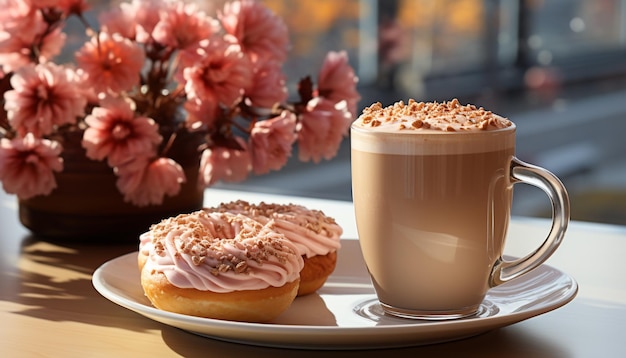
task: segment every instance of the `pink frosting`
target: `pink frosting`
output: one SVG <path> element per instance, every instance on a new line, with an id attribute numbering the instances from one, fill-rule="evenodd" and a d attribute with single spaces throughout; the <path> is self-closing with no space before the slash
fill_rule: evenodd
<path id="1" fill-rule="evenodd" d="M 142 255 L 148 256 L 149 254 L 150 249 L 153 247 L 152 242 L 152 233 L 153 232 L 149 231 L 140 235 L 139 240 L 139 253 Z"/>
<path id="2" fill-rule="evenodd" d="M 255 205 L 241 200 L 228 203 L 223 203 L 219 207 L 207 210 L 224 211 L 243 214 L 265 224 L 274 220 L 276 230 L 284 234 L 286 238 L 293 242 L 297 248 L 299 253 L 307 258 L 318 255 L 325 255 L 340 248 L 340 237 L 343 232 L 342 228 L 331 218 L 325 215 L 321 211 L 309 209 L 303 206 L 292 204 L 286 205 L 261 203 Z"/>
<path id="3" fill-rule="evenodd" d="M 150 232 L 140 236 L 140 252 L 148 251 L 149 257 L 143 269 L 161 271 L 174 286 L 182 288 L 194 288 L 199 290 L 217 292 L 230 292 L 238 290 L 252 290 L 263 289 L 271 286 L 280 287 L 299 278 L 299 273 L 304 265 L 295 245 L 274 229 L 272 221 L 264 225 L 243 216 L 225 213 L 208 213 L 201 211 L 164 220 L 159 224 L 153 226 Z"/>

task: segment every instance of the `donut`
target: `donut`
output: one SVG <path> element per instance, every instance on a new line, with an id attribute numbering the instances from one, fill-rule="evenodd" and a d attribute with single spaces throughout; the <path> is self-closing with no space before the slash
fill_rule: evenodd
<path id="1" fill-rule="evenodd" d="M 240 200 L 226 203 L 222 203 L 216 207 L 204 209 L 208 212 L 227 212 L 245 215 L 263 224 L 273 221 L 275 225 L 275 229 L 295 244 L 304 261 L 304 266 L 300 274 L 300 285 L 297 296 L 303 296 L 317 291 L 326 281 L 328 277 L 336 268 L 337 251 L 340 247 L 340 237 L 343 231 L 333 218 L 326 216 L 322 211 L 309 209 L 301 205 L 291 204 L 270 204 L 263 202 L 256 204 L 252 204 L 246 201 Z"/>
<path id="2" fill-rule="evenodd" d="M 226 320 L 253 322 L 269 322 L 287 309 L 296 297 L 300 281 L 300 273 L 304 263 L 295 245 L 274 229 L 274 223 L 270 221 L 264 224 L 242 215 L 214 212 L 199 211 L 165 219 L 151 227 L 149 232 L 141 236 L 138 263 L 141 270 L 141 285 L 147 298 L 158 309 L 187 315 Z"/>

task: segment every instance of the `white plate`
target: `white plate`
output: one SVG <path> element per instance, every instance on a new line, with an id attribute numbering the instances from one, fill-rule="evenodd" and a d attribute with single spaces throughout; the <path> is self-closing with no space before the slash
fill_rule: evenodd
<path id="1" fill-rule="evenodd" d="M 489 291 L 479 314 L 473 317 L 450 321 L 420 321 L 391 317 L 382 313 L 365 267 L 357 240 L 342 240 L 342 248 L 339 252 L 337 267 L 324 286 L 315 294 L 297 298 L 287 311 L 271 323 L 264 324 L 237 322 L 202 318 L 167 312 L 154 308 L 143 294 L 137 267 L 137 253 L 131 253 L 114 259 L 104 264 L 95 271 L 92 280 L 97 291 L 111 301 L 156 321 L 201 335 L 227 341 L 266 346 L 317 349 L 356 349 L 413 346 L 454 340 L 472 336 L 497 328 L 512 324 L 553 310 L 571 301 L 577 293 L 578 285 L 572 277 L 548 265 L 543 265 L 529 274 Z"/>

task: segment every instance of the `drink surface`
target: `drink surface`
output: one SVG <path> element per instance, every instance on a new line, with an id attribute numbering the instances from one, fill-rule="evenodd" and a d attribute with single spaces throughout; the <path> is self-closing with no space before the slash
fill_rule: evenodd
<path id="1" fill-rule="evenodd" d="M 355 121 L 355 126 L 369 128 L 373 130 L 393 132 L 402 131 L 443 131 L 447 132 L 466 131 L 487 131 L 500 129 L 512 126 L 512 122 L 505 118 L 483 108 L 471 104 L 463 105 L 456 99 L 446 102 L 420 102 L 410 99 L 407 105 L 402 101 L 396 102 L 393 106 L 384 107 L 379 103 L 375 103 L 364 109 L 362 115 Z"/>
<path id="2" fill-rule="evenodd" d="M 461 105 L 456 99 L 448 102 L 440 103 L 433 102 L 429 103 L 417 102 L 411 99 L 407 104 L 400 102 L 384 108 L 378 102 L 364 109 L 362 114 L 352 125 L 351 147 L 356 150 L 377 153 L 418 155 L 416 154 L 457 154 L 477 152 L 488 152 L 502 149 L 501 132 L 515 132 L 515 124 L 507 119 L 484 109 L 471 105 Z M 506 146 L 514 145 L 511 140 Z"/>

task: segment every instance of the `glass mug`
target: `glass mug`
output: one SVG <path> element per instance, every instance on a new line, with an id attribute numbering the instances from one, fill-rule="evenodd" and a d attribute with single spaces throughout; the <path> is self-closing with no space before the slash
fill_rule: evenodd
<path id="1" fill-rule="evenodd" d="M 569 201 L 567 192 L 559 179 L 545 169 L 524 163 L 515 157 L 515 124 L 489 112 L 483 119 L 495 116 L 507 125 L 479 131 L 476 126 L 463 130 L 406 129 L 419 115 L 403 111 L 396 119 L 403 118 L 406 123 L 402 129 L 385 129 L 363 125 L 360 118 L 351 125 L 352 188 L 357 227 L 361 249 L 380 304 L 385 312 L 399 317 L 439 320 L 461 318 L 476 314 L 489 289 L 529 272 L 543 263 L 560 246 L 569 222 Z M 542 189 L 550 198 L 552 205 L 552 226 L 547 238 L 534 252 L 523 258 L 507 261 L 502 256 L 510 216 L 513 188 L 515 183 L 526 183 Z M 444 104 L 450 107 L 459 106 L 457 101 Z M 385 115 L 395 115 L 389 106 Z M 378 110 L 368 113 L 384 117 Z M 469 117 L 457 116 L 467 122 Z M 399 110 L 406 107 L 400 102 Z"/>

